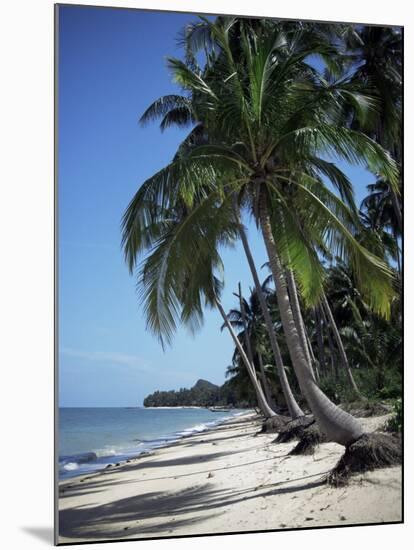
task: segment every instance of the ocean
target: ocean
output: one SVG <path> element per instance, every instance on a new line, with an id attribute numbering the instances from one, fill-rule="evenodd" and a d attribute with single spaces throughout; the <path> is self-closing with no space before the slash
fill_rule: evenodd
<path id="1" fill-rule="evenodd" d="M 199 408 L 135 408 L 59 408 L 59 478 L 62 479 L 103 469 L 108 465 L 130 458 L 177 440 L 190 434 L 206 431 L 227 418 L 245 413 L 247 411 L 234 409 L 229 412 L 213 412 L 207 409 Z"/>

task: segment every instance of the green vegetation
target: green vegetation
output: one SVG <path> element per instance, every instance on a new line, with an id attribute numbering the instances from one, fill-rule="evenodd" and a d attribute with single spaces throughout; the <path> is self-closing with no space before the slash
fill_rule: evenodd
<path id="1" fill-rule="evenodd" d="M 234 388 L 232 383 L 227 382 L 220 387 L 207 381 L 200 379 L 196 383 L 192 388 L 188 389 L 182 388 L 177 391 L 173 390 L 169 391 L 157 391 L 149 395 L 145 398 L 143 403 L 145 407 L 155 407 L 194 406 L 204 407 L 225 406 L 240 408 L 251 407 L 255 405 L 254 399 L 241 396 L 237 388 Z"/>
<path id="2" fill-rule="evenodd" d="M 388 430 L 392 432 L 396 432 L 401 433 L 403 428 L 403 407 L 401 399 L 397 399 L 394 404 L 394 416 L 390 420 L 388 424 Z"/>
<path id="3" fill-rule="evenodd" d="M 346 447 L 340 477 L 350 464 L 361 466 L 361 456 L 372 468 L 389 460 L 375 461 L 382 451 L 393 460 L 401 454 L 390 440 L 365 434 L 360 422 L 337 403 L 401 396 L 401 176 L 401 32 L 389 28 L 220 17 L 213 22 L 203 18 L 183 31 L 184 60 L 169 58 L 168 66 L 183 94 L 160 97 L 140 118 L 144 124 L 160 118 L 162 131 L 172 125 L 187 126 L 190 131 L 170 163 L 142 184 L 126 210 L 123 220 L 123 249 L 131 274 L 143 256 L 137 275 L 137 285 L 149 328 L 165 346 L 171 344 L 178 324 L 185 324 L 195 331 L 201 328 L 205 307 L 217 308 L 236 347 L 228 383 L 252 390 L 263 415 L 277 422 L 281 411 L 296 421 L 308 410 L 313 414 L 319 429 L 327 438 Z M 246 300 L 238 287 L 236 308 L 227 315 L 219 301 L 224 285 L 221 249 L 234 245 L 240 239 L 256 287 Z M 262 284 L 250 250 L 244 220 L 254 218 L 263 238 L 272 280 Z M 370 169 L 374 181 L 359 209 L 355 203 L 352 183 L 338 166 L 337 159 Z"/>

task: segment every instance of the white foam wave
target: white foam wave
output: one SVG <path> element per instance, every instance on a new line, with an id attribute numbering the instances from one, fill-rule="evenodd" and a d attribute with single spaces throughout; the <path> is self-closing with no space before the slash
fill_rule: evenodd
<path id="1" fill-rule="evenodd" d="M 110 456 L 115 456 L 119 454 L 119 451 L 115 450 L 117 449 L 111 448 L 108 449 L 106 448 L 102 449 L 99 449 L 95 451 L 96 456 L 99 458 Z"/>
<path id="2" fill-rule="evenodd" d="M 75 462 L 69 462 L 63 466 L 63 469 L 66 471 L 73 471 L 78 469 L 79 468 L 79 464 Z"/>

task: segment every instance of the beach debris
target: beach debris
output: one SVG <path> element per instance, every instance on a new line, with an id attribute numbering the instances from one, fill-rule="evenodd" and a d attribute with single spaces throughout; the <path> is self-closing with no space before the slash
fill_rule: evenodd
<path id="1" fill-rule="evenodd" d="M 213 478 L 214 476 L 215 475 L 211 472 L 210 471 L 207 477 L 208 478 Z"/>

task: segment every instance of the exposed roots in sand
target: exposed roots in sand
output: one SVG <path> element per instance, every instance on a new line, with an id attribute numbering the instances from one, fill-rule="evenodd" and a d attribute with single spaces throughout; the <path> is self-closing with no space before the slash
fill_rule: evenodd
<path id="1" fill-rule="evenodd" d="M 341 486 L 346 484 L 352 474 L 361 473 L 395 465 L 401 464 L 402 460 L 402 454 L 401 443 L 399 438 L 389 435 L 377 433 L 372 433 L 368 434 L 364 434 L 357 440 L 346 448 L 345 452 L 334 468 L 328 475 L 326 480 L 330 485 L 337 486 Z"/>
<path id="2" fill-rule="evenodd" d="M 261 429 L 257 434 L 264 433 L 278 433 L 284 430 L 286 425 L 291 421 L 290 417 L 279 415 L 266 419 L 264 422 Z"/>
<path id="3" fill-rule="evenodd" d="M 303 433 L 306 428 L 314 423 L 313 417 L 302 416 L 298 418 L 287 423 L 282 430 L 279 430 L 279 434 L 277 438 L 272 443 L 284 443 L 289 442 L 295 439 L 299 439 L 302 437 Z"/>
<path id="4" fill-rule="evenodd" d="M 316 422 L 314 422 L 307 427 L 303 429 L 298 443 L 289 453 L 289 455 L 308 455 L 313 454 L 317 446 L 321 443 L 326 441 L 326 437 L 320 430 Z"/>

